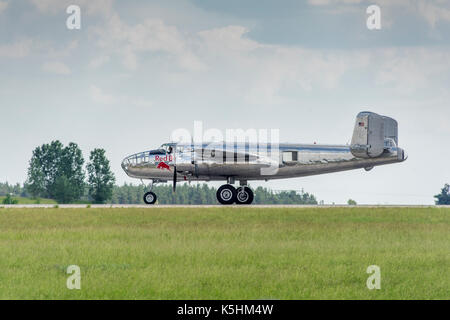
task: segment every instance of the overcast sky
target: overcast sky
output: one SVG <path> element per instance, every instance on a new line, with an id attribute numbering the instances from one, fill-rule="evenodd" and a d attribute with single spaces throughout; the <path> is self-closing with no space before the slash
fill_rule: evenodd
<path id="1" fill-rule="evenodd" d="M 121 160 L 129 154 L 154 148 L 169 140 L 172 131 L 177 128 L 192 129 L 194 120 L 202 120 L 205 128 L 256 128 L 279 128 L 282 142 L 325 143 L 345 144 L 350 141 L 356 114 L 365 109 L 395 118 L 399 123 L 399 145 L 407 151 L 409 158 L 405 163 L 378 167 L 369 172 L 359 170 L 295 179 L 256 183 L 274 189 L 305 189 L 327 203 L 345 203 L 350 197 L 360 203 L 388 203 L 431 204 L 445 182 L 450 182 L 450 107 L 450 1 L 382 0 L 374 1 L 350 0 L 269 1 L 265 0 L 187 1 L 0 0 L 0 134 L 1 140 L 0 181 L 23 182 L 32 150 L 38 145 L 58 139 L 65 144 L 71 141 L 78 143 L 87 159 L 90 150 L 97 147 L 105 148 L 118 182 L 138 182 L 127 177 L 120 167 Z M 381 30 L 368 30 L 366 8 L 373 3 L 381 7 Z M 81 30 L 68 30 L 66 9 L 71 3 L 81 7 Z"/>

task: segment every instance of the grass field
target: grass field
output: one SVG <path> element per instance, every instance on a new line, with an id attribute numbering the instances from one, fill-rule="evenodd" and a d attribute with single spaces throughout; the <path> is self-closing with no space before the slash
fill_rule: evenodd
<path id="1" fill-rule="evenodd" d="M 16 299 L 450 299 L 450 209 L 438 208 L 225 208 L 85 209 L 12 209 L 0 208 L 0 299 Z M 367 275 L 366 270 L 369 265 L 378 265 L 381 269 L 381 290 L 368 290 L 366 286 Z M 67 267 L 74 264 L 81 268 L 81 290 L 66 289 Z"/>

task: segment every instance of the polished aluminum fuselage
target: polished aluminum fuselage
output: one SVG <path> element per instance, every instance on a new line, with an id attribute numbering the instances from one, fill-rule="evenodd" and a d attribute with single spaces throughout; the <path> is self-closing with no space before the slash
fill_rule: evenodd
<path id="1" fill-rule="evenodd" d="M 281 179 L 314 175 L 363 168 L 368 170 L 376 166 L 395 163 L 404 161 L 406 157 L 403 150 L 397 147 L 387 148 L 381 156 L 367 159 L 355 157 L 351 152 L 349 146 L 345 145 L 285 144 L 269 146 L 269 150 L 278 150 L 278 152 L 270 152 L 255 145 L 246 144 L 241 146 L 234 145 L 231 149 L 204 144 L 200 145 L 180 144 L 172 144 L 173 148 L 172 152 L 154 150 L 143 152 L 129 156 L 122 163 L 122 168 L 130 177 L 160 181 L 173 180 L 176 167 L 176 180 L 201 180 L 205 181 L 224 180 L 230 178 L 243 181 L 252 180 L 262 180 Z M 275 161 L 276 170 L 272 170 L 269 175 L 261 169 L 273 166 Z"/>

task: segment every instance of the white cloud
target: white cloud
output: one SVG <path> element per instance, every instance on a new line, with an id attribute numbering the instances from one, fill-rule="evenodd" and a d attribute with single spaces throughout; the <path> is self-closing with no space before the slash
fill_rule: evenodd
<path id="1" fill-rule="evenodd" d="M 446 22 L 450 22 L 450 2 L 446 0 L 429 0 L 425 1 L 421 0 L 399 0 L 395 1 L 387 0 L 379 0 L 379 3 L 382 9 L 386 8 L 393 11 L 396 10 L 400 10 L 404 11 L 407 10 L 413 12 L 418 16 L 428 22 L 431 27 L 435 27 L 436 24 L 441 21 Z"/>
<path id="2" fill-rule="evenodd" d="M 5 11 L 8 6 L 8 2 L 4 1 L 0 1 L 0 14 L 4 11 Z"/>
<path id="3" fill-rule="evenodd" d="M 161 53 L 165 54 L 181 67 L 187 70 L 202 70 L 204 67 L 197 57 L 188 46 L 188 39 L 174 26 L 169 26 L 158 19 L 148 19 L 141 23 L 132 26 L 123 22 L 117 14 L 113 14 L 104 26 L 94 28 L 94 33 L 98 38 L 98 45 L 102 48 L 119 54 L 122 58 L 123 63 L 129 70 L 135 70 L 139 64 L 138 57 L 139 53 Z"/>
<path id="4" fill-rule="evenodd" d="M 19 39 L 14 42 L 6 44 L 0 44 L 0 57 L 9 58 L 24 58 L 30 56 L 31 54 L 35 57 L 41 57 L 47 60 L 60 60 L 67 57 L 71 55 L 73 51 L 77 48 L 78 44 L 78 40 L 73 40 L 69 42 L 63 46 L 59 48 L 54 47 L 52 42 L 42 40 L 37 38 L 33 39 L 26 38 L 24 39 Z"/>
<path id="5" fill-rule="evenodd" d="M 253 103 L 276 101 L 280 90 L 284 88 L 300 88 L 304 90 L 310 90 L 314 87 L 334 88 L 338 83 L 340 78 L 348 69 L 358 67 L 366 61 L 361 55 L 350 54 L 342 52 L 326 54 L 319 50 L 286 47 L 263 44 L 245 37 L 249 29 L 236 25 L 210 29 L 190 34 L 181 32 L 174 26 L 170 26 L 159 20 L 153 20 L 149 19 L 140 24 L 129 26 L 116 15 L 104 26 L 95 28 L 94 33 L 98 44 L 105 55 L 117 54 L 121 57 L 123 65 L 128 69 L 137 71 L 141 60 L 147 53 L 158 53 L 158 61 L 172 68 L 176 65 L 181 71 L 200 72 L 207 70 L 216 75 L 217 81 L 222 81 L 230 88 L 237 88 L 248 101 Z M 89 64 L 96 65 L 103 61 L 100 57 Z M 157 74 L 157 69 L 151 71 Z"/>
<path id="6" fill-rule="evenodd" d="M 89 62 L 89 67 L 94 68 L 98 68 L 102 66 L 110 61 L 110 57 L 107 55 L 103 55 L 98 57 L 97 57 L 93 59 Z"/>
<path id="7" fill-rule="evenodd" d="M 131 104 L 139 108 L 151 108 L 153 105 L 152 101 L 150 101 L 145 99 L 139 98 L 141 99 L 135 99 L 131 101 Z"/>
<path id="8" fill-rule="evenodd" d="M 429 24 L 433 27 L 440 21 L 450 21 L 450 7 L 445 7 L 440 4 L 445 4 L 442 2 L 438 3 L 434 2 L 428 2 L 422 1 L 424 2 L 419 2 L 416 11 L 422 15 Z M 447 4 L 448 6 L 448 1 Z"/>
<path id="9" fill-rule="evenodd" d="M 30 54 L 33 43 L 31 39 L 27 39 L 23 40 L 20 40 L 11 44 L 8 44 L 0 45 L 0 57 L 13 58 L 22 58 L 27 56 Z"/>
<path id="10" fill-rule="evenodd" d="M 247 29 L 241 26 L 227 26 L 229 27 L 210 29 L 199 33 L 200 41 L 196 42 L 197 48 L 196 53 L 214 74 L 220 74 L 229 75 L 229 79 L 225 79 L 228 85 L 239 91 L 247 102 L 256 104 L 282 101 L 280 93 L 283 89 L 309 91 L 319 88 L 331 89 L 337 86 L 341 77 L 351 69 L 360 68 L 368 63 L 368 58 L 360 53 L 350 53 L 342 51 L 333 51 L 327 52 L 322 50 L 262 44 L 246 37 Z"/>
<path id="11" fill-rule="evenodd" d="M 242 26 L 233 25 L 220 28 L 216 28 L 203 31 L 198 33 L 201 38 L 204 42 L 209 50 L 219 52 L 225 49 L 229 54 L 230 51 L 241 52 L 246 52 L 263 47 L 257 42 L 247 38 L 245 38 L 245 34 L 250 30 Z"/>
<path id="12" fill-rule="evenodd" d="M 435 85 L 446 83 L 449 80 L 444 78 L 450 74 L 450 51 L 437 48 L 431 49 L 420 47 L 416 48 L 396 48 L 377 50 L 372 54 L 371 64 L 378 66 L 375 76 L 375 80 L 378 85 L 389 86 L 403 93 L 412 93 L 417 90 L 428 89 Z"/>
<path id="13" fill-rule="evenodd" d="M 55 0 L 30 0 L 31 3 L 36 6 L 39 11 L 44 12 L 56 13 L 65 9 L 68 5 L 63 2 L 65 1 Z"/>
<path id="14" fill-rule="evenodd" d="M 78 40 L 71 40 L 60 48 L 54 48 L 51 43 L 46 43 L 48 44 L 41 43 L 40 48 L 41 49 L 45 52 L 46 56 L 50 59 L 59 59 L 67 57 L 71 55 L 74 50 L 78 48 Z"/>
<path id="15" fill-rule="evenodd" d="M 333 90 L 340 86 L 345 75 L 362 74 L 376 86 L 391 88 L 401 93 L 407 93 L 417 89 L 430 88 L 435 82 L 435 78 L 441 77 L 441 73 L 450 71 L 450 60 L 448 54 L 435 48 L 402 48 L 343 50 L 326 50 L 277 45 L 270 45 L 258 42 L 247 37 L 248 29 L 242 26 L 234 25 L 210 29 L 195 33 L 182 32 L 174 26 L 166 25 L 162 20 L 148 20 L 133 26 L 128 25 L 116 15 L 105 26 L 94 29 L 94 36 L 104 55 L 108 56 L 118 54 L 127 69 L 139 72 L 139 64 L 148 57 L 148 53 L 157 53 L 158 65 L 152 71 L 152 75 L 167 79 L 169 84 L 177 82 L 178 87 L 189 86 L 197 72 L 199 79 L 211 79 L 215 82 L 207 84 L 219 86 L 222 91 L 235 93 L 244 98 L 246 102 L 258 104 L 282 101 L 283 92 L 322 90 Z M 168 68 L 187 72 L 186 78 L 175 73 L 169 74 Z M 91 61 L 90 66 L 99 65 L 105 61 L 101 57 Z"/>
<path id="16" fill-rule="evenodd" d="M 117 98 L 112 95 L 105 93 L 99 88 L 97 86 L 91 85 L 90 90 L 92 100 L 97 103 L 106 104 L 115 104 L 118 100 Z"/>
<path id="17" fill-rule="evenodd" d="M 152 102 L 146 99 L 142 98 L 131 97 L 124 95 L 113 95 L 105 92 L 100 88 L 94 85 L 90 85 L 90 93 L 91 97 L 94 102 L 107 105 L 116 104 L 123 104 L 129 106 L 134 106 L 140 109 L 147 108 L 151 108 L 153 104 Z"/>
<path id="18" fill-rule="evenodd" d="M 47 62 L 43 64 L 42 69 L 46 72 L 61 75 L 67 75 L 71 73 L 71 71 L 69 67 L 63 63 L 58 61 L 50 61 L 52 62 Z"/>

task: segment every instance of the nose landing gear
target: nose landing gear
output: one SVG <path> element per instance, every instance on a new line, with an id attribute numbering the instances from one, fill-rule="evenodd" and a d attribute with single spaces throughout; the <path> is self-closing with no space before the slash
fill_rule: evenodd
<path id="1" fill-rule="evenodd" d="M 252 204 L 254 197 L 253 191 L 249 187 L 245 186 L 241 186 L 236 190 L 231 184 L 222 185 L 218 190 L 216 194 L 218 202 L 225 205 L 234 204 L 232 203 L 241 204 Z"/>
<path id="2" fill-rule="evenodd" d="M 143 197 L 143 201 L 147 204 L 153 204 L 156 202 L 157 198 L 156 194 L 150 190 L 154 189 L 153 188 L 153 185 L 159 181 L 157 181 L 151 180 L 149 187 L 150 191 L 145 193 Z M 145 186 L 145 185 L 141 179 L 142 184 Z"/>
<path id="3" fill-rule="evenodd" d="M 150 192 L 145 193 L 143 199 L 146 204 L 154 204 L 156 202 L 157 198 L 156 194 L 150 191 Z"/>

